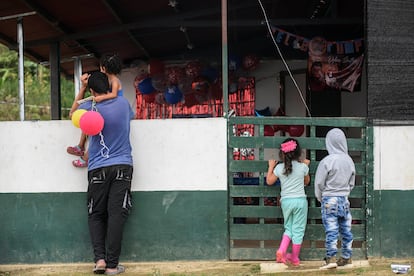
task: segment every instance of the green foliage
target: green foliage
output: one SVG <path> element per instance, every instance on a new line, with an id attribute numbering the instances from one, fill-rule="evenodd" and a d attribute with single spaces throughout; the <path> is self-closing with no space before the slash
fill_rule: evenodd
<path id="1" fill-rule="evenodd" d="M 25 59 L 24 64 L 25 101 L 25 120 L 50 120 L 50 74 L 49 69 L 44 66 Z M 5 46 L 0 44 L 0 121 L 8 121 L 19 120 L 19 90 L 18 67 L 18 55 L 16 51 L 11 51 Z M 73 81 L 67 79 L 62 76 L 61 81 L 61 95 L 62 119 L 68 119 L 68 114 L 74 98 L 74 85 Z"/>

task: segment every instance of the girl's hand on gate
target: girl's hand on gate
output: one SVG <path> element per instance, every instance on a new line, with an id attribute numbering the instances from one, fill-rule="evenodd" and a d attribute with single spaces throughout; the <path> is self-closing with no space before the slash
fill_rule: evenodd
<path id="1" fill-rule="evenodd" d="M 278 161 L 271 159 L 272 160 L 268 160 L 268 165 L 270 170 L 271 169 L 273 170 L 276 166 L 278 162 Z"/>

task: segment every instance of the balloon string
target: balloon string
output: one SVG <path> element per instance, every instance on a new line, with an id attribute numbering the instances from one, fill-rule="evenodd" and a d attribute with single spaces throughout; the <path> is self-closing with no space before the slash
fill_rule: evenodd
<path id="1" fill-rule="evenodd" d="M 101 152 L 101 156 L 105 158 L 109 158 L 109 149 L 106 145 L 104 141 L 104 137 L 102 133 L 102 132 L 99 133 L 100 137 L 100 144 L 102 147 L 100 151 Z M 96 112 L 98 111 L 96 105 L 96 103 L 93 99 L 91 110 Z"/>
<path id="2" fill-rule="evenodd" d="M 93 111 L 98 111 L 96 105 L 96 101 L 94 100 L 92 100 L 92 104 L 91 109 Z"/>
<path id="3" fill-rule="evenodd" d="M 106 145 L 104 141 L 104 137 L 102 133 L 102 132 L 99 133 L 100 137 L 100 143 L 102 146 L 101 151 L 100 149 L 101 155 L 101 156 L 105 158 L 109 158 L 109 149 Z"/>

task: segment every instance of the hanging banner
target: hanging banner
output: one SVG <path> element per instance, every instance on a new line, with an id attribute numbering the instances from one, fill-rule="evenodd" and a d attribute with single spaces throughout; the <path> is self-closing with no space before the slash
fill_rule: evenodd
<path id="1" fill-rule="evenodd" d="M 327 42 L 323 37 L 316 37 L 309 41 L 308 52 L 308 79 L 309 89 L 312 91 L 323 91 L 327 89 L 344 90 L 351 92 L 360 90 L 360 84 L 364 55 L 356 52 L 354 48 L 349 45 L 346 51 L 347 47 L 340 46 L 336 43 Z"/>
<path id="2" fill-rule="evenodd" d="M 322 91 L 329 89 L 345 90 L 351 92 L 360 90 L 360 84 L 364 54 L 364 42 L 363 38 L 344 41 L 328 41 L 321 37 L 315 37 L 311 39 L 296 35 L 279 28 L 272 26 L 271 29 L 276 42 L 301 51 L 308 52 L 308 82 L 310 91 Z"/>

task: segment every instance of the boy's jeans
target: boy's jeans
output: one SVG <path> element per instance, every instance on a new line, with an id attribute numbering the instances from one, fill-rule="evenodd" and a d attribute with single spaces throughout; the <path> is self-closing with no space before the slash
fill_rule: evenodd
<path id="1" fill-rule="evenodd" d="M 321 205 L 322 221 L 325 229 L 326 239 L 325 243 L 326 253 L 326 257 L 330 258 L 337 255 L 337 244 L 339 233 L 341 234 L 342 253 L 342 257 L 348 259 L 352 257 L 352 248 L 353 236 L 351 232 L 351 227 L 352 217 L 350 211 L 350 204 L 347 197 L 343 196 L 323 196 Z"/>

